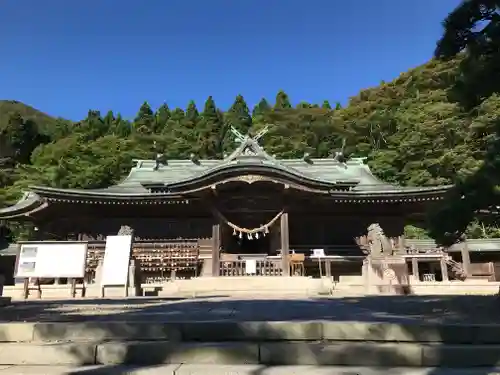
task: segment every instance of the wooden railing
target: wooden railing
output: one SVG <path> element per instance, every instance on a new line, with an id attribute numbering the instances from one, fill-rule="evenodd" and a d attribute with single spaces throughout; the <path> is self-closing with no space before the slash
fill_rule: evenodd
<path id="1" fill-rule="evenodd" d="M 281 263 L 281 260 L 255 260 L 255 273 L 248 273 L 249 269 L 248 266 L 244 260 L 220 260 L 219 275 L 223 276 L 282 276 L 283 275 L 283 271 Z"/>

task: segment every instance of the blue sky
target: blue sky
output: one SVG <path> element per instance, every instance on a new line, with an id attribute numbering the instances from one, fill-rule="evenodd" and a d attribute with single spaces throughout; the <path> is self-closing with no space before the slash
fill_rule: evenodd
<path id="1" fill-rule="evenodd" d="M 212 95 L 220 108 L 228 108 L 237 94 L 242 94 L 251 106 L 264 96 L 273 102 L 278 89 L 286 90 L 294 104 L 300 101 L 319 102 L 325 100 L 345 102 L 361 90 L 395 78 L 402 72 L 426 62 L 432 55 L 435 44 L 441 33 L 441 21 L 458 4 L 459 0 L 215 0 L 208 1 L 195 0 L 1 0 L 0 13 L 0 99 L 19 100 L 51 114 L 75 120 L 85 117 L 88 109 L 113 110 L 131 118 L 145 99 L 155 108 L 165 101 L 172 107 L 185 107 L 190 99 L 195 101 L 201 109 L 207 96 Z"/>

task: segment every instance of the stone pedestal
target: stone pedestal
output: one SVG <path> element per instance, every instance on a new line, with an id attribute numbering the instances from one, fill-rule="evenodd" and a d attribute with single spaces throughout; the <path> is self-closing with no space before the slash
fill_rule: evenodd
<path id="1" fill-rule="evenodd" d="M 408 271 L 405 258 L 397 255 L 385 256 L 374 256 L 370 255 L 365 258 L 363 265 L 362 272 L 366 294 L 405 294 L 409 293 L 409 280 Z"/>

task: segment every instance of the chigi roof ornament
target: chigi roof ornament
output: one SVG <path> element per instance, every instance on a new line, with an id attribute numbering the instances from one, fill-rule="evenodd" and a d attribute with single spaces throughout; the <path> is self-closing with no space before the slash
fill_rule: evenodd
<path id="1" fill-rule="evenodd" d="M 252 137 L 248 134 L 244 135 L 232 125 L 230 125 L 230 129 L 231 133 L 235 136 L 235 141 L 241 144 L 241 143 L 245 142 L 249 139 L 250 139 L 257 143 L 269 130 L 269 128 L 266 124 L 266 127 L 260 130 L 256 135 Z"/>

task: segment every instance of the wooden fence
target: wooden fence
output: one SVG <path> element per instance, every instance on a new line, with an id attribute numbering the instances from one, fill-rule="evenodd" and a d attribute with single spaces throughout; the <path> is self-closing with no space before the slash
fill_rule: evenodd
<path id="1" fill-rule="evenodd" d="M 256 260 L 252 261 L 238 260 L 220 260 L 219 275 L 222 276 L 271 276 L 279 276 L 283 275 L 283 271 L 281 263 L 281 260 Z M 251 266 L 255 261 L 255 270 Z"/>

